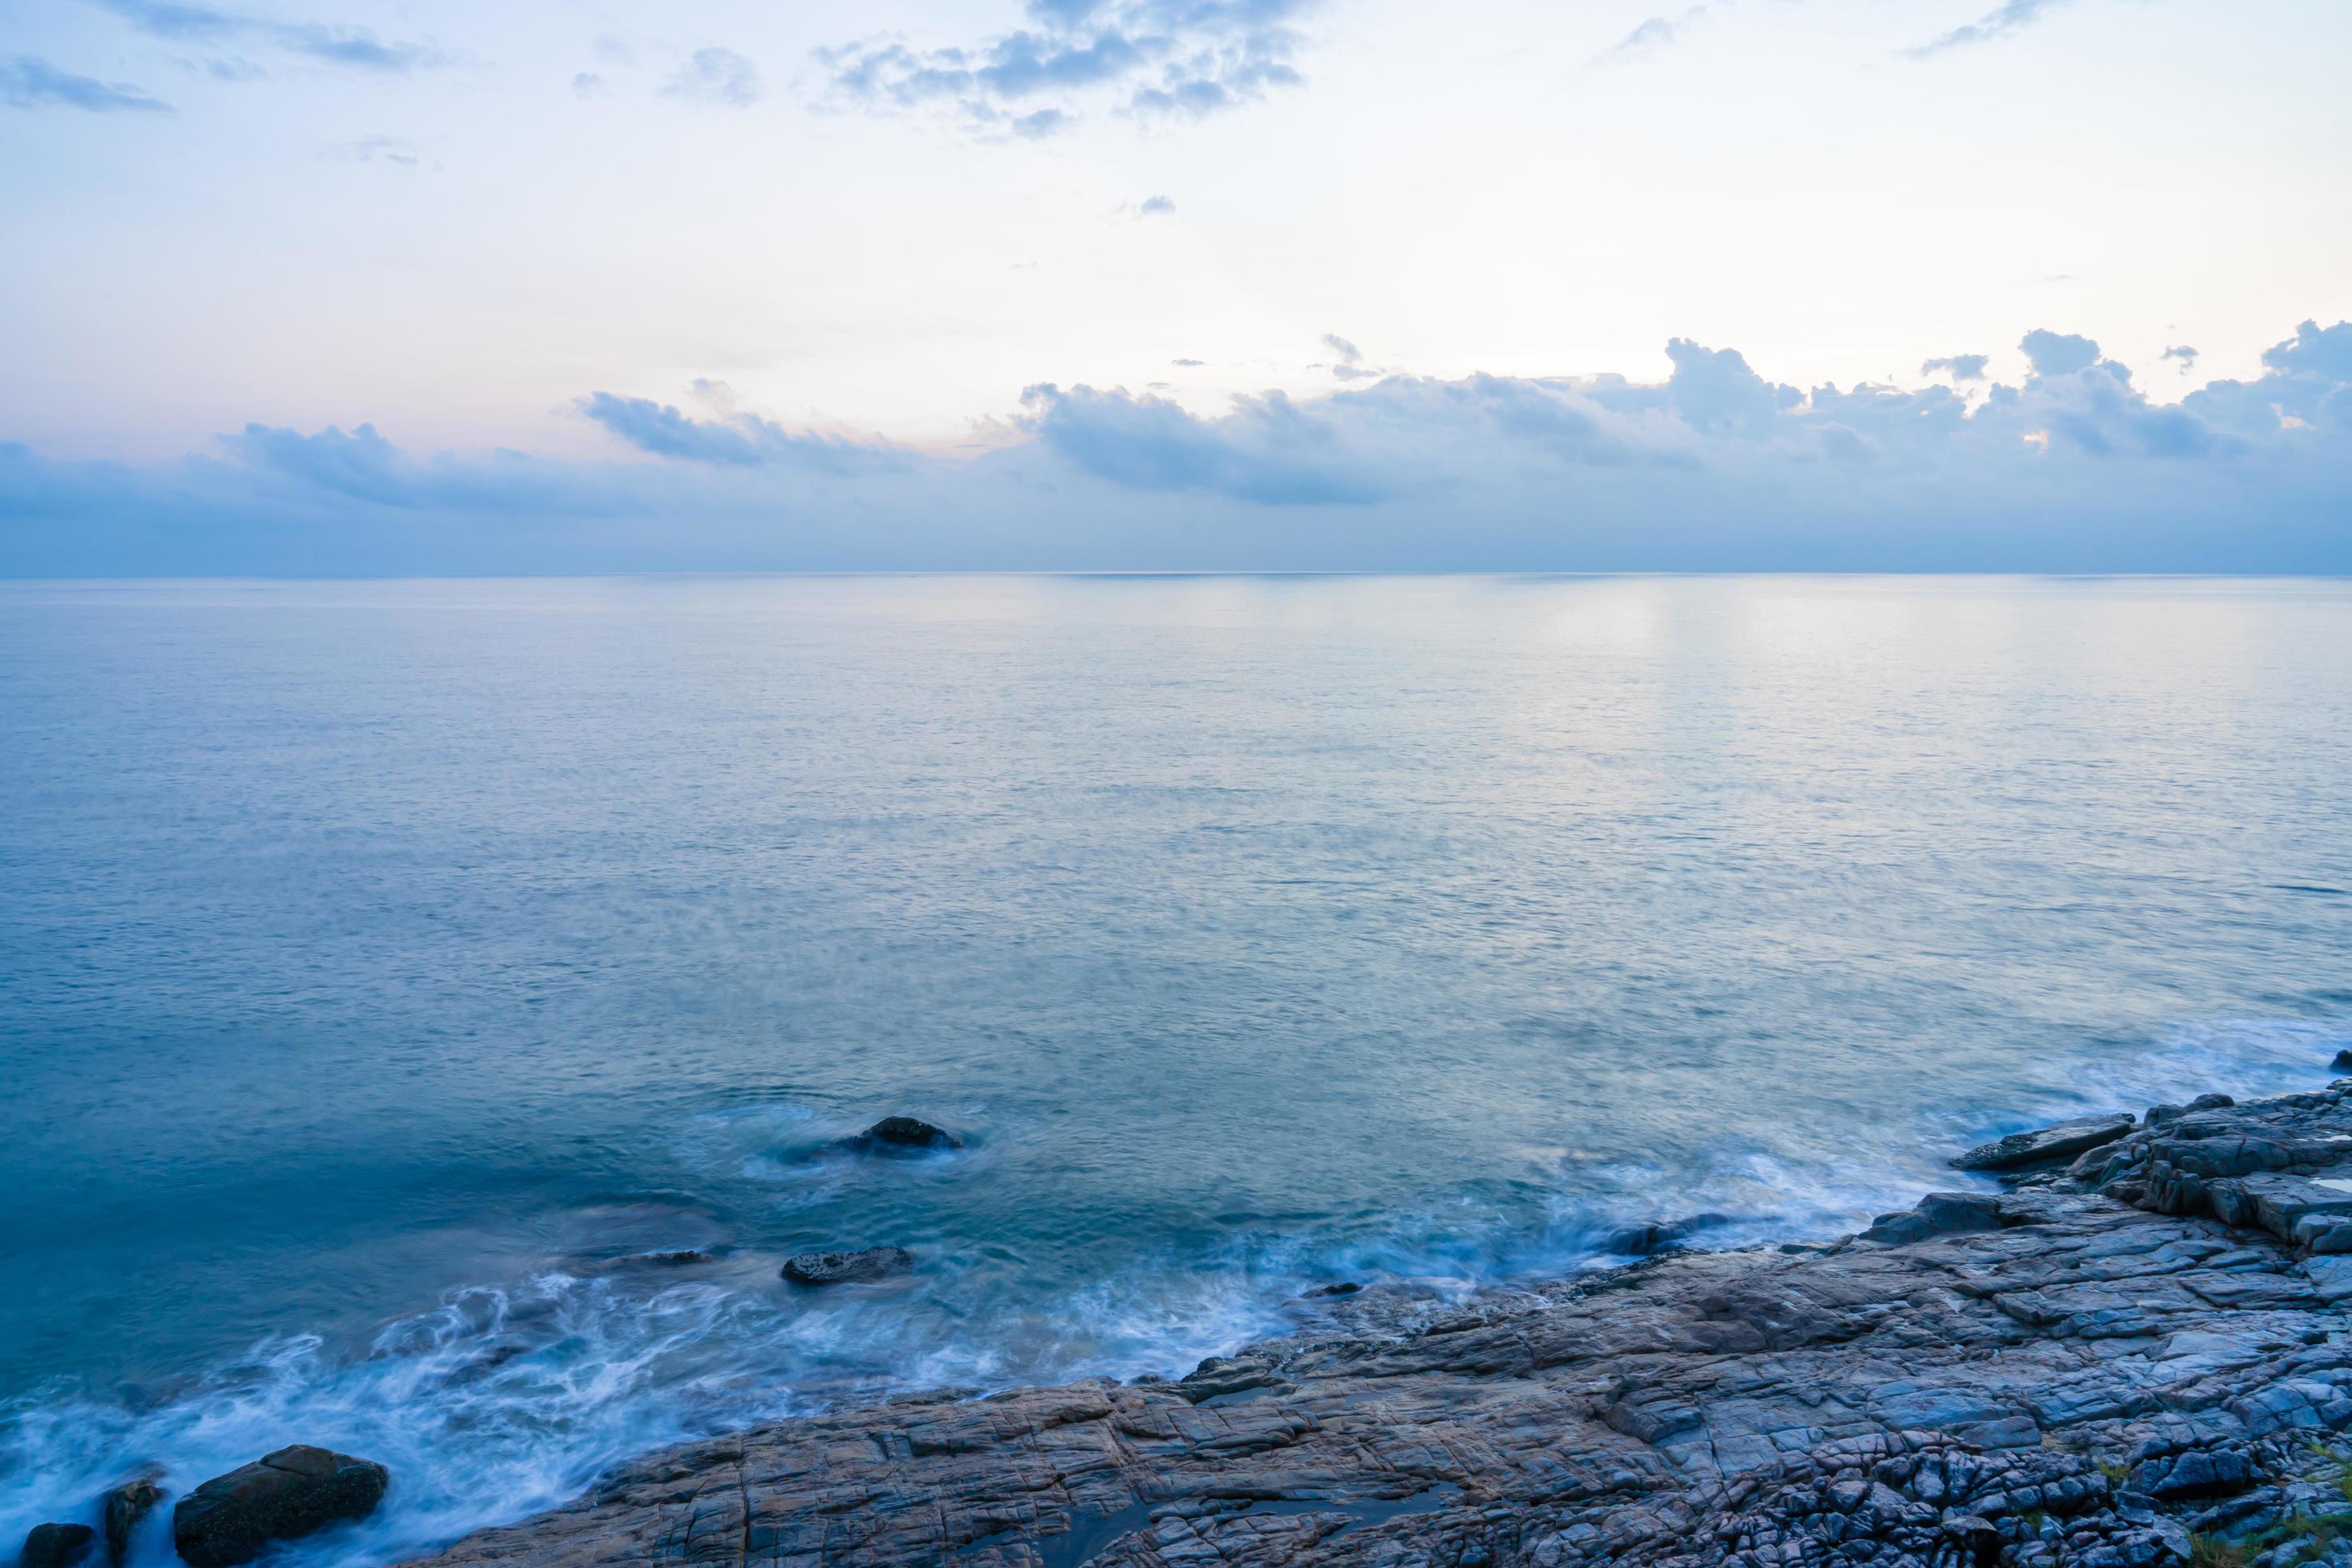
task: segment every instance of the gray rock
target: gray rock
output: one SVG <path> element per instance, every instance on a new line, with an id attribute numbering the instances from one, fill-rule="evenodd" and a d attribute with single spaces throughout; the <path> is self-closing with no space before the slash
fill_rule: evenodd
<path id="1" fill-rule="evenodd" d="M 178 1501 L 173 1514 L 173 1540 L 180 1556 L 198 1568 L 223 1568 L 250 1561 L 273 1542 L 304 1537 L 341 1521 L 362 1519 L 373 1511 L 387 1489 L 389 1474 L 383 1465 L 319 1447 L 297 1445 L 277 1450 L 262 1459 L 207 1481 Z"/>
<path id="2" fill-rule="evenodd" d="M 809 1252 L 793 1256 L 782 1265 L 782 1277 L 795 1284 L 815 1287 L 845 1283 L 871 1282 L 910 1272 L 915 1265 L 912 1254 L 901 1247 L 879 1247 L 850 1251 Z"/>
<path id="3" fill-rule="evenodd" d="M 133 1535 L 141 1524 L 162 1501 L 165 1494 L 156 1473 L 145 1473 L 119 1484 L 101 1495 L 100 1505 L 104 1538 L 110 1563 L 120 1565 L 128 1554 Z"/>
<path id="4" fill-rule="evenodd" d="M 1950 1161 L 1956 1168 L 1973 1171 L 2004 1171 L 2072 1157 L 2129 1134 L 2137 1124 L 2131 1114 L 2120 1112 L 2106 1116 L 2079 1119 L 2042 1129 L 2011 1134 L 1994 1142 L 1974 1148 Z"/>
<path id="5" fill-rule="evenodd" d="M 2174 1162 L 2201 1148 L 2283 1150 L 2294 1180 L 2352 1180 L 2352 1083 L 2340 1089 L 2231 1108 L 2206 1104 L 2093 1151 L 2095 1182 L 2038 1173 L 2008 1193 L 1937 1194 L 1901 1216 L 1899 1243 L 1668 1255 L 1624 1268 L 1454 1300 L 1377 1283 L 1318 1311 L 1308 1331 L 1212 1358 L 1181 1380 L 1073 1385 L 861 1405 L 667 1450 L 624 1467 L 587 1497 L 538 1520 L 477 1534 L 428 1561 L 432 1568 L 584 1568 L 662 1563 L 974 1568 L 1759 1568 L 1990 1563 L 2186 1568 L 2192 1531 L 2231 1541 L 2325 1508 L 2352 1455 L 2352 1257 L 2307 1255 L 2261 1225 L 2263 1188 L 2247 1189 L 2251 1227 L 2155 1203 L 2157 1164 L 2216 1189 Z"/>
<path id="6" fill-rule="evenodd" d="M 22 1546 L 18 1561 L 22 1568 L 68 1568 L 89 1553 L 96 1533 L 88 1524 L 54 1522 L 37 1525 L 27 1535 Z"/>

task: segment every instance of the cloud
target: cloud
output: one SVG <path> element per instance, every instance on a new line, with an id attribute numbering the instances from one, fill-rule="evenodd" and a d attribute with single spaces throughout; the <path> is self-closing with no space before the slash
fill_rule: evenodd
<path id="1" fill-rule="evenodd" d="M 582 414 L 635 448 L 652 455 L 698 463 L 747 467 L 795 463 L 839 471 L 885 466 L 899 460 L 895 449 L 878 441 L 862 442 L 834 437 L 793 432 L 756 415 L 734 412 L 734 393 L 723 384 L 703 380 L 694 384 L 695 393 L 721 412 L 719 419 L 697 421 L 672 405 L 598 391 L 578 401 L 576 406 Z"/>
<path id="2" fill-rule="evenodd" d="M 2352 323 L 2305 323 L 2263 355 L 2260 378 L 2209 383 L 2175 405 L 2154 403 L 2088 340 L 2042 330 L 2033 374 L 1969 398 L 1950 385 L 1790 388 L 1760 373 L 1738 351 L 1678 338 L 1667 344 L 1668 378 L 1391 375 L 1309 399 L 1271 392 L 1197 412 L 1152 391 L 1040 384 L 1024 393 L 1018 416 L 960 458 L 793 428 L 741 410 L 723 383 L 697 383 L 690 413 L 646 398 L 591 392 L 576 407 L 615 439 L 614 460 L 554 462 L 518 453 L 415 454 L 371 425 L 307 432 L 257 422 L 175 462 L 61 462 L 0 442 L 0 574 L 88 574 L 961 567 L 2352 572 Z"/>
<path id="3" fill-rule="evenodd" d="M 723 47 L 710 47 L 698 49 L 673 73 L 662 89 L 664 95 L 709 103 L 741 108 L 755 104 L 762 95 L 757 69 L 747 58 Z"/>
<path id="4" fill-rule="evenodd" d="M 1294 61 L 1303 43 L 1294 25 L 1315 0 L 1029 0 L 1025 25 L 971 44 L 916 48 L 896 38 L 868 38 L 816 52 L 836 94 L 873 108 L 903 110 L 937 107 L 958 116 L 969 129 L 985 131 L 1015 115 L 1014 133 L 1034 137 L 1067 127 L 1082 101 L 1102 102 L 1137 116 L 1202 116 L 1261 99 L 1271 89 L 1303 84 Z"/>
<path id="5" fill-rule="evenodd" d="M 1972 23 L 1958 26 L 1906 52 L 1913 58 L 1924 58 L 1958 47 L 1990 42 L 2010 36 L 2072 0 L 2007 0 Z"/>
<path id="6" fill-rule="evenodd" d="M 1337 334 L 1325 333 L 1321 341 L 1337 357 L 1329 368 L 1334 377 L 1345 381 L 1356 380 L 1377 376 L 1378 372 L 1363 365 L 1360 350 L 1353 342 Z"/>
<path id="7" fill-rule="evenodd" d="M 2063 375 L 2083 371 L 2100 362 L 2099 344 L 2085 336 L 2056 333 L 2042 328 L 2027 333 L 2019 345 L 2028 357 L 2035 375 Z"/>
<path id="8" fill-rule="evenodd" d="M 173 106 L 127 83 L 110 84 L 60 70 L 43 60 L 26 55 L 0 61 L 0 100 L 16 108 L 67 107 L 97 113 L 126 112 L 173 113 Z"/>
<path id="9" fill-rule="evenodd" d="M 1920 371 L 1921 375 L 1947 374 L 1955 382 L 1982 381 L 1986 379 L 1990 360 L 1989 355 L 1975 353 L 1931 359 L 1923 363 Z"/>
<path id="10" fill-rule="evenodd" d="M 1177 206 L 1171 198 L 1164 195 L 1154 195 L 1145 199 L 1137 209 L 1138 218 L 1147 218 L 1150 216 L 1174 215 Z"/>
<path id="11" fill-rule="evenodd" d="M 423 150 L 415 143 L 398 137 L 378 134 L 359 139 L 333 149 L 337 155 L 360 163 L 383 162 L 409 169 L 420 168 L 423 159 Z"/>
<path id="12" fill-rule="evenodd" d="M 608 91 L 608 85 L 603 76 L 591 72 L 581 72 L 575 74 L 572 79 L 572 88 L 575 94 L 584 98 L 604 96 Z"/>
<path id="13" fill-rule="evenodd" d="M 2179 374 L 2185 375 L 2191 373 L 2200 355 L 2200 351 L 2190 346 L 2168 346 L 2163 350 L 2159 357 L 2161 362 L 2174 362 L 2178 363 Z"/>
<path id="14" fill-rule="evenodd" d="M 1691 7 L 1676 17 L 1653 16 L 1642 22 L 1616 44 L 1593 58 L 1592 65 L 1601 65 L 1624 61 L 1657 51 L 1674 44 L 1689 26 L 1706 16 L 1706 6 Z"/>
<path id="15" fill-rule="evenodd" d="M 1182 368 L 1198 368 L 1203 366 L 1205 362 L 1192 358 L 1178 358 L 1171 361 L 1172 366 Z"/>
<path id="16" fill-rule="evenodd" d="M 421 44 L 383 41 L 368 29 L 306 23 L 280 22 L 169 0 L 91 0 L 149 35 L 179 42 L 216 43 L 241 40 L 259 42 L 331 65 L 394 75 L 446 62 L 441 51 Z"/>

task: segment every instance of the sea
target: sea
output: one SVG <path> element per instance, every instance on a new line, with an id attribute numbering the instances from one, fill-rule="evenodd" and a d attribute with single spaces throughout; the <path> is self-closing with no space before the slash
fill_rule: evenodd
<path id="1" fill-rule="evenodd" d="M 101 1488 L 150 1465 L 177 1491 L 292 1441 L 383 1461 L 394 1482 L 376 1515 L 282 1551 L 287 1565 L 389 1563 L 564 1501 L 631 1457 L 673 1441 L 900 1391 L 1182 1373 L 1203 1357 L 1291 1329 L 1308 1289 L 1388 1281 L 1441 1300 L 1621 1263 L 1625 1227 L 1699 1218 L 1690 1246 L 1769 1247 L 1834 1236 L 1962 1177 L 1944 1162 L 1974 1141 L 2084 1112 L 2318 1087 L 2352 1037 L 2352 583 L 2338 580 L 977 575 L 0 584 L 0 1540 L 46 1520 L 90 1520 Z M 778 1277 L 795 1252 L 873 1245 L 913 1253 L 904 1278 L 812 1290 Z M 877 1159 L 848 1141 L 891 1113 L 938 1122 L 961 1149 Z M 133 1556 L 171 1561 L 160 1520 Z"/>

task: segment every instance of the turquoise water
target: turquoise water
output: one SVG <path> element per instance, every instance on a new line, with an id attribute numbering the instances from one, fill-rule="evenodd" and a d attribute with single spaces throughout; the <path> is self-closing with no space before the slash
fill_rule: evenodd
<path id="1" fill-rule="evenodd" d="M 1341 1279 L 1415 1278 L 1439 1294 L 1591 1264 L 1619 1225 L 1714 1212 L 1717 1246 L 1826 1234 L 1917 1195 L 1958 1143 L 2080 1109 L 2315 1084 L 2352 1032 L 2352 585 L 2340 582 L 992 577 L 0 585 L 0 1536 L 78 1512 L 126 1466 L 161 1461 L 184 1486 L 291 1439 L 329 1443 L 390 1463 L 395 1486 L 375 1521 L 290 1554 L 300 1562 L 383 1562 L 562 1500 L 618 1458 L 662 1441 L 878 1388 L 1167 1372 L 1284 1324 L 1300 1289 Z M 915 1250 L 909 1281 L 793 1294 L 775 1270 L 796 1249 L 877 1243 Z M 832 1142 L 898 1110 L 951 1125 L 970 1146 L 930 1161 L 858 1161 Z M 661 1269 L 631 1255 L 688 1246 L 713 1263 Z"/>

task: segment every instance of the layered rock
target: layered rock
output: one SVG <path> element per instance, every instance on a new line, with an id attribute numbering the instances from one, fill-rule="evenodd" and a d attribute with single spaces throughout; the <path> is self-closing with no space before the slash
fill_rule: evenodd
<path id="1" fill-rule="evenodd" d="M 1303 1333 L 1211 1360 L 1182 1380 L 899 1399 L 674 1449 L 630 1465 L 582 1501 L 530 1522 L 474 1536 L 430 1561 L 434 1568 L 566 1568 L 656 1562 L 997 1568 L 1175 1568 L 1175 1564 L 1625 1565 L 1634 1568 L 1842 1563 L 2168 1565 L 2230 1560 L 2224 1537 L 2280 1562 L 2352 1526 L 2345 1467 L 2352 1444 L 2352 1259 L 2331 1249 L 2352 1194 L 2352 1082 L 2246 1107 L 2164 1108 L 2008 1191 L 1937 1194 L 1835 1246 L 1669 1256 L 1612 1272 L 1445 1307 L 1390 1285 L 1299 1303 Z M 2042 1161 L 2081 1130 L 2034 1144 Z"/>

